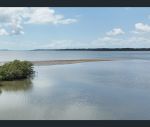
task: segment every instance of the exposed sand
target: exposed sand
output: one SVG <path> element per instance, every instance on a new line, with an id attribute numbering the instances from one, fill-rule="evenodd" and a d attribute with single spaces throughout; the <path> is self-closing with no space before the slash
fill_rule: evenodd
<path id="1" fill-rule="evenodd" d="M 91 62 L 106 61 L 113 61 L 109 59 L 78 59 L 76 60 L 55 60 L 41 61 L 30 61 L 36 66 L 41 66 L 45 65 L 43 66 L 48 65 L 56 65 L 69 64 L 82 63 L 87 62 Z"/>
<path id="2" fill-rule="evenodd" d="M 69 64 L 82 63 L 87 62 L 91 62 L 106 61 L 113 61 L 110 59 L 78 59 L 74 60 L 54 60 L 40 61 L 29 61 L 31 62 L 35 65 L 33 66 L 41 66 L 56 65 Z M 10 61 L 6 61 L 4 62 L 0 62 L 0 65 L 4 65 L 3 64 L 8 62 Z"/>

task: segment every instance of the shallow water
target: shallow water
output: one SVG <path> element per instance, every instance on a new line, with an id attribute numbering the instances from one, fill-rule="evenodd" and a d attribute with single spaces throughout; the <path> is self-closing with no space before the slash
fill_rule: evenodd
<path id="1" fill-rule="evenodd" d="M 114 59 L 118 58 L 128 59 L 141 59 L 150 60 L 150 51 L 0 51 L 0 62 L 3 61 L 8 61 L 16 59 L 23 60 L 39 61 L 44 60 L 59 60 L 64 59 L 62 60 L 71 59 L 77 59 L 94 58 L 109 58 Z"/>
<path id="2" fill-rule="evenodd" d="M 34 67 L 36 72 L 35 77 L 32 79 L 18 81 L 8 82 L 0 82 L 0 119 L 97 119 L 101 120 L 106 119 L 110 120 L 131 119 L 150 119 L 150 100 L 150 69 L 149 52 L 145 55 L 147 53 L 139 52 L 138 53 L 132 52 L 135 54 L 128 55 L 129 59 L 127 59 L 116 61 L 107 61 L 87 63 L 82 63 L 67 65 L 39 66 Z M 115 58 L 122 55 L 118 54 L 112 57 Z M 64 57 L 68 58 L 72 55 Z M 73 55 L 77 58 L 79 56 Z M 133 56 L 137 56 L 134 59 Z M 117 52 L 113 53 L 116 54 Z"/>

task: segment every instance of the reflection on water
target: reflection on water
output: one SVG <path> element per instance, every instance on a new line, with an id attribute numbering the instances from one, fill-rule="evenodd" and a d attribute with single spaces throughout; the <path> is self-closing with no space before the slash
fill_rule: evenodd
<path id="1" fill-rule="evenodd" d="M 145 59 L 150 57 L 149 52 L 145 56 L 145 52 L 134 53 L 130 56 L 135 57 L 139 55 L 140 59 L 128 59 L 116 61 L 108 61 L 88 63 L 83 63 L 68 65 L 40 66 L 35 66 L 36 76 L 32 79 L 25 80 L 6 82 L 0 82 L 0 89 L 1 93 L 0 98 L 0 119 L 49 119 L 47 120 L 56 119 L 83 119 L 114 120 L 118 120 L 123 119 L 127 120 L 138 119 L 150 119 L 150 101 L 150 61 Z M 123 54 L 127 56 L 130 52 L 123 53 L 115 52 L 115 56 L 120 56 Z M 113 56 L 113 53 L 103 52 L 103 57 L 109 56 L 109 53 Z M 100 53 L 96 55 L 100 55 Z"/>
<path id="2" fill-rule="evenodd" d="M 28 90 L 32 88 L 32 83 L 31 79 L 24 79 L 24 80 L 10 81 L 1 81 L 0 84 L 0 93 L 2 93 L 2 91 L 15 91 L 13 92 L 18 91 L 24 91 Z"/>

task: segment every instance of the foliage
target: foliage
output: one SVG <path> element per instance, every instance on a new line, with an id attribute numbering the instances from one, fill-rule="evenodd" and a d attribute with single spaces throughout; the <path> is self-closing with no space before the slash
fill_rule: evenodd
<path id="1" fill-rule="evenodd" d="M 32 63 L 28 61 L 24 61 L 14 60 L 14 61 L 3 64 L 5 65 L 0 66 L 0 81 L 5 81 L 3 80 L 7 81 L 19 79 L 22 79 L 30 77 L 33 73 L 34 72 L 33 69 L 33 65 Z"/>

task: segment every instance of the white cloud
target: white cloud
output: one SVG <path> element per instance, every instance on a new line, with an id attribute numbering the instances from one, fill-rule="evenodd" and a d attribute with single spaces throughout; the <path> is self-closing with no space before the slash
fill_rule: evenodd
<path id="1" fill-rule="evenodd" d="M 16 41 L 12 43 L 12 41 L 8 42 L 3 42 L 5 41 L 0 42 L 4 49 L 16 49 L 16 45 L 18 49 L 58 49 L 75 48 L 146 48 L 150 46 L 150 36 L 141 36 L 133 34 L 128 37 L 115 37 L 117 36 L 109 37 L 105 36 L 103 37 L 99 37 L 98 39 L 86 41 L 84 42 L 72 40 L 51 40 L 48 42 L 44 42 L 40 44 L 38 43 L 40 42 L 32 42 L 34 41 L 28 42 L 22 41 L 19 43 Z M 30 46 L 29 48 L 29 44 L 30 42 Z"/>
<path id="2" fill-rule="evenodd" d="M 20 20 L 18 19 L 13 19 L 10 25 L 12 29 L 11 32 L 11 34 L 15 35 L 13 34 L 17 35 L 20 34 L 24 34 L 23 30 L 23 26 L 21 24 L 21 18 Z"/>
<path id="3" fill-rule="evenodd" d="M 107 36 L 100 37 L 97 39 L 91 41 L 83 42 L 77 42 L 73 40 L 58 40 L 50 41 L 49 44 L 42 45 L 41 48 L 59 49 L 72 48 L 144 48 L 149 47 L 150 43 L 150 36 L 146 34 L 141 34 L 139 35 L 131 33 L 127 36 L 115 36 L 117 35 L 126 33 L 121 29 L 119 28 L 116 29 L 118 30 L 114 29 L 107 34 Z M 138 28 L 140 27 L 136 25 Z"/>
<path id="4" fill-rule="evenodd" d="M 0 10 L 0 20 L 1 28 L 2 26 L 4 31 L 5 29 L 5 32 L 9 33 L 4 35 L 9 35 L 21 33 L 21 28 L 20 30 L 22 19 L 22 17 L 21 16 L 24 10 L 24 8 L 14 7 L 13 8 L 9 7 L 1 7 Z"/>
<path id="5" fill-rule="evenodd" d="M 56 49 L 60 49 L 58 48 L 64 49 L 62 48 L 67 48 L 71 47 L 72 43 L 73 45 L 73 40 L 51 40 L 48 44 L 42 45 L 41 48 L 45 48 L 54 49 L 52 48 Z"/>
<path id="6" fill-rule="evenodd" d="M 101 37 L 97 39 L 96 40 L 83 42 L 71 40 L 53 40 L 49 41 L 49 44 L 44 44 L 40 46 L 40 48 L 47 49 L 60 49 L 75 48 L 111 48 L 120 47 L 128 45 L 127 42 L 128 44 L 129 40 L 125 40 L 121 38 L 113 37 Z M 131 39 L 134 41 L 136 40 Z"/>
<path id="7" fill-rule="evenodd" d="M 125 33 L 121 28 L 114 28 L 114 29 L 106 33 L 106 35 L 110 36 L 114 36 L 121 35 Z"/>
<path id="8" fill-rule="evenodd" d="M 47 7 L 35 7 L 33 8 L 28 8 L 28 10 L 26 10 L 26 12 L 24 16 L 24 17 L 28 19 L 27 22 L 28 23 L 32 23 L 41 24 L 45 23 L 60 24 L 69 24 L 73 23 L 77 21 L 76 19 L 66 18 L 64 18 L 64 16 L 60 14 L 56 14 L 55 10 Z"/>
<path id="9" fill-rule="evenodd" d="M 77 22 L 77 20 L 75 19 L 65 19 L 63 20 L 62 20 L 55 22 L 55 24 L 59 23 L 64 24 L 69 24 Z"/>
<path id="10" fill-rule="evenodd" d="M 65 18 L 64 15 L 60 14 L 56 14 L 55 10 L 51 8 L 45 7 L 1 7 L 0 10 L 0 24 L 3 29 L 4 30 L 8 32 L 6 33 L 10 33 L 6 35 L 22 34 L 24 33 L 23 30 L 23 25 L 26 24 L 69 24 L 77 22 L 77 19 L 73 18 Z"/>
<path id="11" fill-rule="evenodd" d="M 121 45 L 125 44 L 123 43 L 123 39 L 114 37 L 101 37 L 97 39 L 92 41 L 90 44 L 90 47 L 93 48 L 110 48 L 121 47 Z"/>
<path id="12" fill-rule="evenodd" d="M 70 40 L 53 40 L 49 41 L 48 45 L 47 43 L 40 46 L 40 48 L 47 49 L 59 49 L 74 48 L 88 48 L 88 47 L 87 43 L 78 41 Z"/>
<path id="13" fill-rule="evenodd" d="M 5 29 L 1 28 L 0 29 L 0 36 L 7 35 L 9 34 Z"/>
<path id="14" fill-rule="evenodd" d="M 150 32 L 150 25 L 142 23 L 136 23 L 135 26 L 135 33 L 142 32 Z"/>
<path id="15" fill-rule="evenodd" d="M 129 37 L 122 38 L 114 37 L 101 37 L 95 40 L 90 43 L 90 47 L 95 48 L 145 48 L 149 47 L 150 43 L 150 36 L 146 36 L 142 35 L 141 36 L 137 35 L 131 35 L 133 34 L 129 35 Z"/>
<path id="16" fill-rule="evenodd" d="M 114 36 L 117 35 L 119 33 L 120 33 L 124 34 L 120 31 L 122 30 L 114 30 L 114 29 L 111 31 L 107 33 L 107 36 L 101 37 L 95 40 L 90 43 L 90 47 L 97 48 L 146 48 L 150 46 L 150 38 L 149 34 L 150 30 L 150 25 L 142 23 L 136 23 L 135 26 L 135 30 L 131 32 L 129 32 L 128 36 Z"/>

